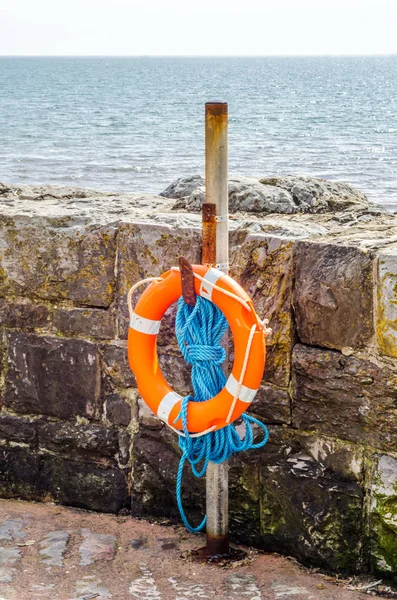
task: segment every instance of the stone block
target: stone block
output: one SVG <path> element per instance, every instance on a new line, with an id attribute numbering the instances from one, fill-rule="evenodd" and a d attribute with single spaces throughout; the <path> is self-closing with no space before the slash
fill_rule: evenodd
<path id="1" fill-rule="evenodd" d="M 249 545 L 261 546 L 261 490 L 260 467 L 258 460 L 258 455 L 262 450 L 243 453 L 231 458 L 229 464 L 229 528 L 231 539 Z"/>
<path id="2" fill-rule="evenodd" d="M 186 363 L 179 350 L 172 347 L 164 347 L 159 350 L 159 364 L 164 376 L 171 387 L 180 394 L 184 395 L 192 393 L 193 389 L 191 379 L 191 369 L 190 364 Z"/>
<path id="3" fill-rule="evenodd" d="M 125 430 L 119 430 L 118 435 L 118 447 L 119 451 L 117 456 L 118 462 L 119 460 L 120 465 L 126 465 L 130 463 L 131 453 L 131 444 L 132 440 L 129 432 Z"/>
<path id="4" fill-rule="evenodd" d="M 377 300 L 376 331 L 379 350 L 381 354 L 396 358 L 397 356 L 397 248 L 387 248 L 381 251 L 378 261 L 378 277 Z"/>
<path id="5" fill-rule="evenodd" d="M 293 358 L 293 390 L 292 417 L 294 426 L 304 429 L 316 429 L 326 434 L 383 449 L 397 450 L 397 441 L 396 403 L 397 399 L 397 374 L 389 365 L 370 358 L 365 359 L 352 356 L 345 356 L 339 352 L 310 347 L 298 344 L 294 349 Z"/>
<path id="6" fill-rule="evenodd" d="M 110 311 L 101 309 L 81 308 L 70 309 L 58 308 L 54 311 L 53 322 L 53 326 L 62 334 L 74 336 L 84 336 L 89 338 L 93 338 L 101 340 L 114 339 L 116 334 L 115 329 L 115 317 Z"/>
<path id="7" fill-rule="evenodd" d="M 136 383 L 135 378 L 129 366 L 128 359 L 127 344 L 123 341 L 118 341 L 113 343 L 100 345 L 100 348 L 103 359 L 103 385 L 106 392 L 111 393 L 120 389 L 136 387 Z"/>
<path id="8" fill-rule="evenodd" d="M 32 334 L 18 333 L 8 333 L 8 367 L 6 375 L 6 388 L 4 396 L 4 404 L 16 412 L 28 414 L 42 414 L 67 419 L 81 416 L 93 419 L 99 415 L 100 407 L 100 367 L 99 354 L 95 345 L 83 340 L 42 337 Z"/>
<path id="9" fill-rule="evenodd" d="M 0 497 L 5 498 L 19 498 L 27 500 L 34 500 L 40 498 L 40 494 L 37 488 L 38 478 L 40 470 L 40 464 L 39 457 L 28 448 L 0 446 Z"/>
<path id="10" fill-rule="evenodd" d="M 115 289 L 116 228 L 112 226 L 94 226 L 80 219 L 61 218 L 57 219 L 1 216 L 0 221 L 0 296 L 16 295 L 49 300 L 66 299 L 90 306 L 106 307 L 111 303 Z"/>
<path id="11" fill-rule="evenodd" d="M 290 239 L 285 239 L 258 234 L 252 234 L 247 236 L 246 240 L 234 255 L 230 273 L 242 286 L 252 298 L 256 310 L 261 318 L 268 318 L 272 332 L 267 345 L 267 354 L 264 380 L 282 387 L 288 385 L 290 377 L 290 364 L 294 336 L 291 303 L 292 299 L 293 271 L 293 253 L 294 241 Z"/>
<path id="12" fill-rule="evenodd" d="M 374 335 L 373 320 L 373 258 L 371 253 L 358 248 L 338 245 L 334 243 L 313 243 L 301 241 L 296 243 L 295 258 L 295 273 L 294 306 L 298 336 L 303 343 L 337 349 L 345 347 L 359 348 L 365 346 Z"/>
<path id="13" fill-rule="evenodd" d="M 278 388 L 270 384 L 262 384 L 259 389 L 255 398 L 250 408 L 249 412 L 260 418 L 267 424 L 290 424 L 291 420 L 291 399 L 287 390 L 285 389 Z"/>
<path id="14" fill-rule="evenodd" d="M 397 458 L 385 455 L 377 455 L 376 460 L 376 466 L 372 476 L 369 531 L 370 531 L 370 544 L 371 568 L 377 575 L 389 577 L 397 575 Z"/>
<path id="15" fill-rule="evenodd" d="M 161 516 L 180 520 L 175 495 L 176 476 L 181 453 L 178 446 L 177 435 L 166 426 L 159 430 L 153 430 L 141 425 L 138 433 L 134 435 L 133 446 L 133 478 L 131 494 L 131 508 L 133 516 Z M 182 494 L 183 504 L 189 519 L 195 525 L 199 524 L 204 516 L 205 508 L 205 494 L 204 481 L 196 479 L 191 473 L 190 467 L 187 463 L 184 469 Z"/>
<path id="16" fill-rule="evenodd" d="M 106 398 L 104 406 L 104 413 L 107 420 L 111 423 L 118 426 L 127 426 L 130 424 L 132 417 L 132 410 L 131 406 L 125 399 L 125 398 L 117 394 L 109 394 Z"/>
<path id="17" fill-rule="evenodd" d="M 49 496 L 59 503 L 95 511 L 115 513 L 129 506 L 128 473 L 113 466 L 86 460 L 63 458 L 44 454 L 41 458 L 41 465 L 38 485 L 40 492 L 43 497 Z"/>
<path id="18" fill-rule="evenodd" d="M 272 428 L 268 444 L 258 452 L 261 465 L 260 503 L 261 507 L 261 546 L 266 550 L 296 556 L 301 563 L 316 565 L 328 571 L 353 573 L 360 570 L 362 563 L 361 555 L 364 517 L 362 510 L 364 494 L 363 487 L 364 456 L 359 447 L 333 439 L 306 434 L 284 428 Z"/>
<path id="19" fill-rule="evenodd" d="M 118 254 L 119 258 L 118 279 L 118 293 L 119 301 L 118 308 L 120 316 L 120 329 L 119 334 L 121 338 L 126 338 L 128 333 L 128 320 L 127 295 L 129 288 L 143 278 L 160 275 L 178 264 L 178 256 L 185 256 L 192 264 L 201 263 L 201 230 L 192 228 L 178 229 L 171 226 L 161 225 L 156 223 L 123 224 L 118 235 Z M 135 293 L 133 300 L 136 302 L 143 288 Z"/>
<path id="20" fill-rule="evenodd" d="M 40 543 L 40 555 L 44 564 L 50 566 L 64 567 L 64 558 L 72 536 L 67 531 L 61 530 L 55 530 L 57 531 L 52 531 L 46 534 Z"/>
<path id="21" fill-rule="evenodd" d="M 115 457 L 119 451 L 118 432 L 117 428 L 94 425 L 76 425 L 69 423 L 50 422 L 40 421 L 38 424 L 38 437 L 39 447 L 61 454 L 94 455 L 106 457 Z"/>
<path id="22" fill-rule="evenodd" d="M 15 442 L 27 444 L 33 446 L 37 446 L 37 423 L 27 418 L 4 414 L 0 414 L 0 440 L 8 442 Z"/>
<path id="23" fill-rule="evenodd" d="M 116 551 L 116 536 L 103 534 L 94 533 L 88 529 L 81 529 L 81 534 L 83 538 L 83 541 L 79 548 L 80 558 L 79 566 L 87 566 L 92 564 L 97 561 L 110 561 L 115 557 Z"/>
<path id="24" fill-rule="evenodd" d="M 47 326 L 49 322 L 51 313 L 47 306 L 25 302 L 17 302 L 9 300 L 0 299 L 0 322 L 2 326 L 9 328 L 14 328 L 23 329 L 28 331 L 37 328 L 43 328 Z"/>
<path id="25" fill-rule="evenodd" d="M 144 401 L 139 395 L 138 391 L 137 391 L 138 419 L 139 425 L 145 429 L 154 430 L 160 430 L 164 427 L 164 423 L 151 410 Z"/>

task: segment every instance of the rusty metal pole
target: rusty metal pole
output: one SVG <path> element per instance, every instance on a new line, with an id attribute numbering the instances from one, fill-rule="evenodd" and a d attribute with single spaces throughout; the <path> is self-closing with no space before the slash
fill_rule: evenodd
<path id="1" fill-rule="evenodd" d="M 203 244 L 202 263 L 214 266 L 228 274 L 228 256 L 229 250 L 228 239 L 228 103 L 215 103 L 206 103 L 205 109 L 206 187 L 206 196 L 202 214 L 203 226 Z M 206 475 L 206 513 L 207 517 L 206 534 L 206 557 L 225 555 L 229 554 L 228 523 L 228 462 L 220 464 L 209 463 Z"/>

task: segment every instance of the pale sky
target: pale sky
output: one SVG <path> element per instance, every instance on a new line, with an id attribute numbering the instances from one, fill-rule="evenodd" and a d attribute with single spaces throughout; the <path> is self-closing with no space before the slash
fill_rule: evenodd
<path id="1" fill-rule="evenodd" d="M 397 0 L 238 0 L 116 0 L 0 0 L 0 55 L 246 55 L 386 54 L 397 53 Z"/>

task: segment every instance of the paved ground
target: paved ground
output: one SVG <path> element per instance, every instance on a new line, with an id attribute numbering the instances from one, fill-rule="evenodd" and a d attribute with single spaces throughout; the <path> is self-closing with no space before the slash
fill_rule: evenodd
<path id="1" fill-rule="evenodd" d="M 228 567 L 195 563 L 188 560 L 184 553 L 203 544 L 203 538 L 189 535 L 183 528 L 158 525 L 125 517 L 92 513 L 53 505 L 0 500 L 0 600 L 102 600 L 106 599 L 119 600 L 207 600 L 359 600 L 365 597 L 362 592 L 348 589 L 347 583 L 337 585 L 323 575 L 310 573 L 295 563 L 277 555 L 249 552 L 247 560 Z"/>

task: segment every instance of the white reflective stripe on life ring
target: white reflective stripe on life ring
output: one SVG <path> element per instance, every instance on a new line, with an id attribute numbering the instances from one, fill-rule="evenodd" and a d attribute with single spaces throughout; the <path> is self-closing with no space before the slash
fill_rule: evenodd
<path id="1" fill-rule="evenodd" d="M 252 402 L 258 390 L 255 390 L 242 385 L 240 390 L 239 397 L 238 397 L 240 401 L 248 403 Z M 238 382 L 232 374 L 231 374 L 228 379 L 225 386 L 226 389 L 232 396 L 234 398 L 236 394 L 238 386 Z"/>
<path id="2" fill-rule="evenodd" d="M 208 282 L 215 285 L 219 278 L 225 274 L 223 272 L 215 268 L 210 268 L 205 275 L 201 283 L 200 290 L 200 296 L 209 300 L 212 300 L 213 289 L 212 285 L 206 285 L 206 282 Z"/>
<path id="3" fill-rule="evenodd" d="M 170 392 L 164 396 L 161 401 L 158 407 L 157 412 L 158 417 L 162 420 L 168 423 L 168 419 L 171 412 L 175 405 L 178 401 L 182 400 L 182 396 L 181 396 L 175 392 Z"/>
<path id="4" fill-rule="evenodd" d="M 154 320 L 142 317 L 133 312 L 132 317 L 130 323 L 130 327 L 135 330 L 142 333 L 153 335 L 157 335 L 160 329 L 161 321 Z"/>

